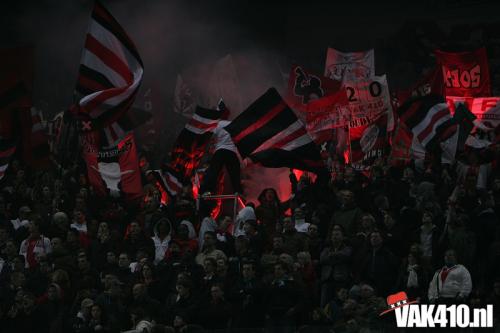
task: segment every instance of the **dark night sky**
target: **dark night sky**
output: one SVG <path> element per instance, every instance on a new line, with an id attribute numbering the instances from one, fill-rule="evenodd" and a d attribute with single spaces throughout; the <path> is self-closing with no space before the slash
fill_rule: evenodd
<path id="1" fill-rule="evenodd" d="M 354 1 L 341 2 L 337 1 L 272 1 L 174 0 L 170 1 L 152 0 L 103 0 L 105 4 L 137 44 L 145 65 L 145 82 L 160 82 L 163 101 L 171 99 L 177 73 L 201 62 L 210 62 L 229 53 L 274 58 L 285 70 L 294 61 L 319 72 L 323 70 L 326 47 L 331 46 L 343 50 L 360 50 L 375 47 L 377 73 L 388 72 L 390 83 L 404 84 L 422 66 L 418 64 L 404 75 L 390 74 L 401 73 L 401 68 L 395 63 L 421 62 L 426 60 L 411 53 L 417 31 L 421 31 L 438 45 L 442 46 L 442 33 L 447 34 L 450 26 L 456 25 L 495 22 L 490 13 L 498 13 L 498 1 L 450 1 L 427 0 L 410 2 Z M 0 9 L 0 39 L 2 47 L 32 45 L 36 47 L 36 76 L 34 96 L 35 104 L 48 105 L 48 114 L 62 109 L 72 101 L 72 93 L 92 2 L 87 0 L 53 0 L 21 1 L 2 2 Z M 466 28 L 460 38 L 469 39 L 470 29 Z M 441 31 L 434 31 L 438 25 Z"/>

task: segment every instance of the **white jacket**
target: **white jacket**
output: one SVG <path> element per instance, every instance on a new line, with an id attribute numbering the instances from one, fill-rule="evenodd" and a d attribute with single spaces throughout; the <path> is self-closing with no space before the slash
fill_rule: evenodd
<path id="1" fill-rule="evenodd" d="M 442 282 L 441 275 L 443 268 L 436 271 L 429 285 L 428 295 L 429 301 L 434 301 L 441 297 L 442 298 L 453 298 L 460 297 L 467 298 L 472 289 L 472 280 L 469 271 L 462 265 L 454 265 L 450 270 L 443 284 Z"/>

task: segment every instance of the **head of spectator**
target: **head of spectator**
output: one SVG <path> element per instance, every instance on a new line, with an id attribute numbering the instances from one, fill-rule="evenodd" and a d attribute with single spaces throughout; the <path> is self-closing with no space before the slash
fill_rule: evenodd
<path id="1" fill-rule="evenodd" d="M 256 278 L 256 267 L 255 263 L 250 261 L 247 261 L 242 263 L 242 267 L 241 271 L 243 279 L 246 281 L 250 281 Z"/>
<path id="2" fill-rule="evenodd" d="M 359 233 L 364 234 L 362 235 L 367 235 L 372 231 L 375 229 L 376 221 L 372 214 L 363 214 L 361 218 L 361 221 Z"/>
<path id="3" fill-rule="evenodd" d="M 258 198 L 259 201 L 261 205 L 271 207 L 277 206 L 279 203 L 279 199 L 276 190 L 273 188 L 265 188 L 261 193 Z"/>
<path id="4" fill-rule="evenodd" d="M 224 290 L 222 284 L 218 283 L 216 283 L 212 285 L 210 289 L 211 297 L 211 302 L 214 304 L 218 304 L 224 301 Z"/>
<path id="5" fill-rule="evenodd" d="M 68 231 L 69 227 L 69 222 L 67 214 L 63 212 L 56 212 L 53 216 L 52 218 L 53 224 L 61 233 L 65 233 Z"/>
<path id="6" fill-rule="evenodd" d="M 254 220 L 246 220 L 243 227 L 245 234 L 247 237 L 251 237 L 257 234 L 258 231 L 257 226 L 257 222 Z"/>
<path id="7" fill-rule="evenodd" d="M 14 290 L 15 289 L 22 288 L 25 286 L 26 282 L 26 277 L 24 273 L 19 271 L 17 271 L 10 274 L 10 283 Z"/>
<path id="8" fill-rule="evenodd" d="M 289 217 L 285 217 L 283 220 L 283 233 L 294 233 L 296 232 L 295 225 L 294 221 Z"/>
<path id="9" fill-rule="evenodd" d="M 22 255 L 15 255 L 12 261 L 13 269 L 14 272 L 24 272 L 26 265 L 26 258 Z"/>
<path id="10" fill-rule="evenodd" d="M 60 286 L 55 283 L 51 283 L 48 288 L 47 291 L 47 299 L 51 302 L 58 302 L 62 300 L 62 291 L 60 287 Z"/>
<path id="11" fill-rule="evenodd" d="M 231 217 L 227 215 L 224 215 L 218 219 L 217 231 L 220 233 L 224 233 L 228 231 L 228 229 L 231 225 L 233 221 L 232 217 Z"/>
<path id="12" fill-rule="evenodd" d="M 131 265 L 130 259 L 128 254 L 124 252 L 121 252 L 118 259 L 118 265 L 120 269 L 129 270 L 130 270 L 130 263 Z"/>
<path id="13" fill-rule="evenodd" d="M 103 243 L 109 240 L 110 236 L 110 232 L 109 225 L 105 222 L 101 222 L 98 227 L 97 234 L 97 239 L 102 243 Z"/>
<path id="14" fill-rule="evenodd" d="M 239 235 L 241 236 L 236 237 L 234 242 L 234 246 L 236 254 L 236 255 L 241 256 L 247 254 L 249 247 L 249 241 L 247 237 L 243 235 Z"/>
<path id="15" fill-rule="evenodd" d="M 310 253 L 305 251 L 303 251 L 298 253 L 297 254 L 297 261 L 300 267 L 306 267 L 312 264 L 312 261 Z"/>
<path id="16" fill-rule="evenodd" d="M 40 228 L 40 222 L 38 219 L 34 219 L 34 220 L 30 222 L 28 226 L 30 235 L 29 236 L 30 239 L 39 239 L 41 235 Z"/>
<path id="17" fill-rule="evenodd" d="M 90 320 L 91 316 L 91 312 L 92 308 L 94 305 L 95 304 L 93 300 L 89 298 L 86 298 L 82 300 L 80 306 L 80 312 L 84 319 L 85 318 L 86 320 Z"/>
<path id="18" fill-rule="evenodd" d="M 333 226 L 330 238 L 331 243 L 334 248 L 339 248 L 343 245 L 344 239 L 344 230 L 342 226 L 337 224 Z"/>
<path id="19" fill-rule="evenodd" d="M 445 252 L 444 259 L 445 266 L 449 268 L 454 266 L 458 264 L 457 257 L 455 250 L 451 249 L 449 249 Z"/>
<path id="20" fill-rule="evenodd" d="M 148 263 L 142 266 L 141 272 L 142 278 L 145 283 L 148 283 L 155 280 L 156 276 L 155 275 L 155 270 L 154 266 Z"/>
<path id="21" fill-rule="evenodd" d="M 65 270 L 61 269 L 57 269 L 52 273 L 51 278 L 51 283 L 54 283 L 61 287 L 63 291 L 69 290 L 71 287 L 71 283 L 69 275 Z"/>
<path id="22" fill-rule="evenodd" d="M 139 223 L 135 221 L 134 221 L 130 223 L 128 227 L 128 238 L 132 240 L 136 240 L 140 238 L 142 234 L 142 229 Z"/>
<path id="23" fill-rule="evenodd" d="M 308 227 L 307 232 L 308 237 L 311 239 L 315 239 L 319 237 L 319 230 L 318 226 L 314 224 L 310 224 Z"/>
<path id="24" fill-rule="evenodd" d="M 2 250 L 2 257 L 7 260 L 12 261 L 18 253 L 17 246 L 14 240 L 10 239 L 6 241 L 4 246 Z"/>
<path id="25" fill-rule="evenodd" d="M 182 279 L 178 281 L 177 282 L 175 287 L 176 289 L 176 291 L 180 298 L 188 298 L 191 294 L 191 284 L 188 279 Z"/>
<path id="26" fill-rule="evenodd" d="M 217 270 L 217 260 L 211 257 L 206 257 L 203 263 L 203 266 L 206 278 L 207 277 L 211 277 L 215 275 Z"/>
<path id="27" fill-rule="evenodd" d="M 203 250 L 205 252 L 210 252 L 216 249 L 217 240 L 215 232 L 211 231 L 206 231 L 204 235 L 204 239 Z"/>
<path id="28" fill-rule="evenodd" d="M 284 250 L 284 239 L 282 235 L 278 234 L 276 234 L 273 238 L 272 249 L 275 254 L 281 254 Z"/>
<path id="29" fill-rule="evenodd" d="M 90 271 L 91 266 L 86 254 L 84 252 L 80 252 L 78 255 L 77 260 L 77 265 L 80 272 L 87 272 L 89 269 Z"/>
<path id="30" fill-rule="evenodd" d="M 352 191 L 346 190 L 344 190 L 339 193 L 339 198 L 341 205 L 342 208 L 344 209 L 348 209 L 354 206 L 355 206 L 355 204 L 354 195 Z"/>
<path id="31" fill-rule="evenodd" d="M 30 207 L 28 206 L 22 206 L 21 208 L 20 206 L 18 213 L 18 217 L 20 221 L 29 220 L 30 220 L 32 211 Z"/>
<path id="32" fill-rule="evenodd" d="M 285 263 L 288 267 L 290 270 L 294 265 L 294 257 L 287 253 L 283 253 L 279 255 L 278 261 L 281 262 Z"/>
<path id="33" fill-rule="evenodd" d="M 224 258 L 218 258 L 216 261 L 216 272 L 218 276 L 222 278 L 226 276 L 228 272 L 228 264 L 226 259 Z"/>
<path id="34" fill-rule="evenodd" d="M 290 272 L 290 269 L 288 264 L 282 261 L 278 261 L 274 266 L 274 277 L 275 281 L 282 281 L 287 279 Z"/>
<path id="35" fill-rule="evenodd" d="M 376 250 L 380 249 L 383 245 L 383 239 L 382 234 L 379 230 L 375 230 L 370 233 L 370 243 L 373 249 Z"/>
<path id="36" fill-rule="evenodd" d="M 26 291 L 24 294 L 23 301 L 23 310 L 26 315 L 28 315 L 32 313 L 36 306 L 36 298 L 34 294 L 30 292 Z"/>
<path id="37" fill-rule="evenodd" d="M 145 284 L 141 283 L 137 283 L 133 286 L 132 291 L 132 295 L 135 301 L 140 301 L 146 298 L 147 296 L 147 288 Z"/>
<path id="38" fill-rule="evenodd" d="M 432 226 L 434 217 L 433 216 L 433 212 L 428 210 L 424 210 L 422 214 L 422 224 L 427 227 Z"/>

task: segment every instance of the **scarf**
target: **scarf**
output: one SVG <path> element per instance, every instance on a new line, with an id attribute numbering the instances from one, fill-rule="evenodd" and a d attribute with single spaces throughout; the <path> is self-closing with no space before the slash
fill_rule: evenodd
<path id="1" fill-rule="evenodd" d="M 408 265 L 407 270 L 409 274 L 408 276 L 407 285 L 408 288 L 415 287 L 415 288 L 419 287 L 418 276 L 416 270 L 418 267 L 418 265 L 414 264 L 416 265 Z"/>

